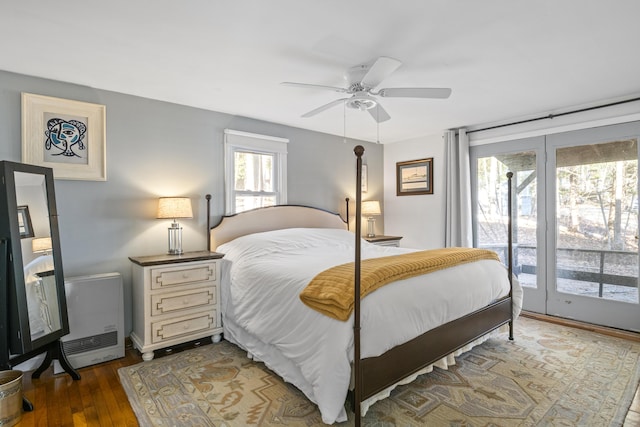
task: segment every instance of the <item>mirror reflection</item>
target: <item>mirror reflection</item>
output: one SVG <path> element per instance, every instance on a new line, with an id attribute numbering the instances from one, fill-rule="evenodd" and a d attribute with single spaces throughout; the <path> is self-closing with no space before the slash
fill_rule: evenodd
<path id="1" fill-rule="evenodd" d="M 48 206 L 46 183 L 44 175 L 16 171 L 14 176 L 15 180 L 16 200 L 18 207 L 19 222 L 21 229 L 21 245 L 30 332 L 32 341 L 62 328 L 61 321 L 58 293 L 54 266 L 50 218 Z M 29 233 L 22 233 L 28 229 Z"/>

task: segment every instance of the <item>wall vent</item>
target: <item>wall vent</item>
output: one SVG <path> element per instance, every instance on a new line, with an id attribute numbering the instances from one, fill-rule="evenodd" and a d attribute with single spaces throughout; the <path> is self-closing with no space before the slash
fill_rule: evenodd
<path id="1" fill-rule="evenodd" d="M 111 332 L 77 339 L 69 341 L 63 342 L 63 347 L 66 355 L 68 356 L 92 350 L 96 350 L 117 345 L 118 341 L 118 334 L 116 330 Z"/>

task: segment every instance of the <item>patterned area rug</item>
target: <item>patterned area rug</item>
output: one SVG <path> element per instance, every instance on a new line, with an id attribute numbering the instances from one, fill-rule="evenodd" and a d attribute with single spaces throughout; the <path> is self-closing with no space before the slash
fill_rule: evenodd
<path id="1" fill-rule="evenodd" d="M 447 370 L 438 369 L 396 389 L 390 397 L 373 405 L 363 420 L 363 426 L 401 426 L 622 426 L 640 379 L 640 343 L 620 339 L 521 317 L 516 323 L 515 341 L 509 342 L 505 336 L 492 339 L 457 358 L 457 364 Z M 120 379 L 141 426 L 324 426 L 317 409 L 301 392 L 283 381 L 262 364 L 247 359 L 245 352 L 225 341 L 119 369 Z M 339 425 L 353 425 L 351 411 L 350 420 Z"/>

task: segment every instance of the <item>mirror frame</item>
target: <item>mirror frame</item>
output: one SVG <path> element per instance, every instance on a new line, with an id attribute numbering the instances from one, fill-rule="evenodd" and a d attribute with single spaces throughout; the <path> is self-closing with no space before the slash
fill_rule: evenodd
<path id="1" fill-rule="evenodd" d="M 6 161 L 0 161 L 0 175 L 2 179 L 0 195 L 0 212 L 7 213 L 0 222 L 0 238 L 4 239 L 9 242 L 7 249 L 6 271 L 7 281 L 0 277 L 0 281 L 6 284 L 6 294 L 9 299 L 4 299 L 6 306 L 3 310 L 9 317 L 5 320 L 9 349 L 12 354 L 25 354 L 47 345 L 69 333 L 69 328 L 60 242 L 59 236 L 58 215 L 55 198 L 53 170 L 51 168 Z M 47 204 L 52 244 L 52 253 L 61 328 L 52 332 L 32 340 L 27 301 L 21 238 L 18 222 L 15 180 L 15 172 L 43 175 L 45 180 Z"/>

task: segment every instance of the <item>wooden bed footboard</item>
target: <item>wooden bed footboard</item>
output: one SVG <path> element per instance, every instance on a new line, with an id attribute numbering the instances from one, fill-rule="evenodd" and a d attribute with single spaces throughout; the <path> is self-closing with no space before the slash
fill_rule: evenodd
<path id="1" fill-rule="evenodd" d="M 365 400 L 395 384 L 400 380 L 410 376 L 492 331 L 510 322 L 511 298 L 506 297 L 490 305 L 465 316 L 435 328 L 401 345 L 397 346 L 378 357 L 366 358 L 361 360 L 362 379 L 361 384 L 361 399 Z"/>

